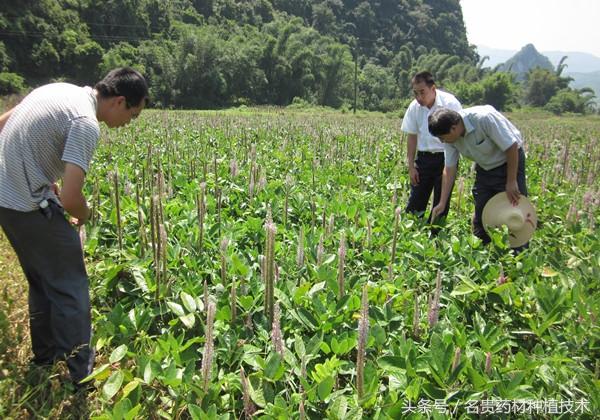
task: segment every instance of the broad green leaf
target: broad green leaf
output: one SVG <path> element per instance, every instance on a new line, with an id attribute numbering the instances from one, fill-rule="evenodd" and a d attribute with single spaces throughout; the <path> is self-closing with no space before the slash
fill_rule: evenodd
<path id="1" fill-rule="evenodd" d="M 467 370 L 468 375 L 470 379 L 470 381 L 476 391 L 480 392 L 486 389 L 487 381 L 488 380 L 481 375 L 474 369 L 470 367 Z"/>
<path id="2" fill-rule="evenodd" d="M 185 326 L 186 328 L 191 329 L 195 324 L 195 317 L 193 313 L 190 313 L 184 316 L 180 316 L 179 318 Z"/>
<path id="3" fill-rule="evenodd" d="M 436 386 L 432 383 L 426 383 L 422 385 L 422 388 L 426 395 L 432 400 L 437 400 L 442 399 L 444 398 L 446 394 L 443 388 Z"/>
<path id="4" fill-rule="evenodd" d="M 348 301 L 347 303 L 347 307 L 349 311 L 356 311 L 360 308 L 361 304 L 361 300 L 358 296 L 354 295 L 352 295 Z"/>
<path id="5" fill-rule="evenodd" d="M 342 354 L 342 350 L 340 345 L 336 337 L 332 337 L 330 344 L 330 347 L 332 351 L 336 354 Z"/>
<path id="6" fill-rule="evenodd" d="M 332 263 L 335 260 L 336 256 L 335 254 L 331 254 L 324 260 L 323 265 L 328 265 Z"/>
<path id="7" fill-rule="evenodd" d="M 322 333 L 317 333 L 310 339 L 306 346 L 306 350 L 307 354 L 312 355 L 316 355 L 319 353 L 320 347 L 322 340 Z"/>
<path id="8" fill-rule="evenodd" d="M 142 407 L 141 404 L 137 404 L 137 405 L 127 412 L 124 416 L 124 420 L 131 420 L 135 419 Z"/>
<path id="9" fill-rule="evenodd" d="M 143 377 L 144 381 L 146 384 L 150 384 L 155 377 L 156 376 L 153 370 L 151 360 L 150 362 L 149 360 L 144 369 Z"/>
<path id="10" fill-rule="evenodd" d="M 122 398 L 126 398 L 141 382 L 139 378 L 135 378 L 134 380 L 126 384 L 123 388 L 123 394 Z"/>
<path id="11" fill-rule="evenodd" d="M 525 373 L 521 371 L 518 371 L 514 373 L 513 377 L 507 385 L 507 390 L 510 392 L 514 391 L 521 383 L 525 377 Z"/>
<path id="12" fill-rule="evenodd" d="M 111 354 L 109 358 L 109 362 L 112 364 L 117 362 L 119 361 L 126 355 L 127 351 L 127 346 L 124 344 L 116 348 Z"/>
<path id="13" fill-rule="evenodd" d="M 370 335 L 375 338 L 375 342 L 377 346 L 381 346 L 385 344 L 386 340 L 386 335 L 385 331 L 380 325 L 376 324 L 372 327 Z"/>
<path id="14" fill-rule="evenodd" d="M 141 271 L 138 269 L 133 269 L 132 272 L 133 277 L 137 285 L 143 293 L 148 293 L 149 289 L 145 278 Z"/>
<path id="15" fill-rule="evenodd" d="M 541 276 L 544 277 L 548 278 L 549 277 L 554 277 L 558 275 L 559 273 L 554 270 L 553 268 L 545 266 L 542 270 Z"/>
<path id="16" fill-rule="evenodd" d="M 348 406 L 348 401 L 344 395 L 340 395 L 331 402 L 328 410 L 329 414 L 328 418 L 331 418 L 335 420 L 343 420 L 346 414 Z"/>
<path id="17" fill-rule="evenodd" d="M 329 396 L 333 387 L 334 383 L 334 379 L 331 375 L 320 382 L 318 386 L 318 391 L 319 398 L 323 401 Z"/>
<path id="18" fill-rule="evenodd" d="M 317 329 L 317 327 L 319 323 L 315 317 L 308 311 L 305 308 L 301 307 L 296 309 L 296 312 L 300 319 L 305 325 L 313 330 Z"/>
<path id="19" fill-rule="evenodd" d="M 301 360 L 306 354 L 306 351 L 304 343 L 302 337 L 296 334 L 295 337 L 294 342 L 294 346 L 296 353 Z"/>
<path id="20" fill-rule="evenodd" d="M 246 277 L 248 274 L 250 270 L 246 264 L 244 262 L 237 254 L 233 254 L 231 257 L 232 264 L 236 273 L 242 277 Z"/>
<path id="21" fill-rule="evenodd" d="M 416 378 L 411 381 L 411 383 L 406 387 L 405 391 L 405 394 L 407 399 L 413 401 L 417 401 L 418 398 L 420 394 L 421 385 L 422 379 L 420 378 Z"/>
<path id="22" fill-rule="evenodd" d="M 452 296 L 456 296 L 467 295 L 473 293 L 474 291 L 471 287 L 466 284 L 462 283 L 456 287 L 452 290 L 451 295 Z"/>
<path id="23" fill-rule="evenodd" d="M 123 371 L 120 369 L 112 373 L 112 374 L 103 386 L 102 393 L 105 399 L 109 400 L 119 391 L 123 381 L 124 375 Z"/>
<path id="24" fill-rule="evenodd" d="M 204 420 L 206 419 L 206 415 L 202 409 L 198 405 L 192 404 L 188 404 L 188 411 L 190 414 L 193 420 Z"/>
<path id="25" fill-rule="evenodd" d="M 169 365 L 164 373 L 161 378 L 163 383 L 166 385 L 174 387 L 178 386 L 182 382 L 183 370 L 176 367 L 175 361 L 171 361 L 170 365 Z"/>
<path id="26" fill-rule="evenodd" d="M 401 357 L 395 356 L 385 356 L 378 359 L 377 362 L 380 368 L 389 371 L 398 371 L 403 372 L 406 368 L 405 359 Z"/>
<path id="27" fill-rule="evenodd" d="M 363 409 L 360 407 L 353 407 L 347 414 L 344 419 L 345 420 L 361 420 L 364 418 L 363 413 Z"/>
<path id="28" fill-rule="evenodd" d="M 249 393 L 252 400 L 256 405 L 262 408 L 264 408 L 267 404 L 263 393 L 261 388 L 255 390 L 250 380 L 249 383 Z"/>
<path id="29" fill-rule="evenodd" d="M 110 374 L 110 364 L 103 364 L 103 365 L 97 368 L 89 375 L 80 382 L 85 383 L 95 379 L 100 381 L 106 379 Z"/>
<path id="30" fill-rule="evenodd" d="M 113 411 L 112 416 L 113 414 L 113 418 L 120 419 L 124 418 L 126 414 L 132 407 L 131 401 L 127 399 L 122 399 L 114 405 Z"/>
<path id="31" fill-rule="evenodd" d="M 180 304 L 173 302 L 168 301 L 167 304 L 167 305 L 175 315 L 180 316 L 178 317 L 185 316 L 185 313 L 182 306 Z"/>
<path id="32" fill-rule="evenodd" d="M 307 294 L 307 296 L 311 297 L 317 292 L 324 289 L 326 284 L 324 281 L 322 281 L 313 285 L 310 289 Z"/>
<path id="33" fill-rule="evenodd" d="M 188 311 L 189 312 L 195 312 L 197 308 L 196 307 L 196 303 L 194 298 L 186 292 L 182 291 L 180 294 L 180 298 L 181 298 L 183 304 Z"/>
<path id="34" fill-rule="evenodd" d="M 264 371 L 265 377 L 275 381 L 279 380 L 283 375 L 285 371 L 285 367 L 281 364 L 282 358 L 277 352 L 272 352 L 267 360 L 266 365 Z"/>
<path id="35" fill-rule="evenodd" d="M 252 296 L 241 296 L 237 298 L 240 305 L 243 309 L 247 311 L 251 309 L 253 305 L 254 300 Z"/>

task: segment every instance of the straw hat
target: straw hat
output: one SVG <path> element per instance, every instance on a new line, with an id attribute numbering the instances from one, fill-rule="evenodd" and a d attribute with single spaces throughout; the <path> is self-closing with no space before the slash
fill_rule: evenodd
<path id="1" fill-rule="evenodd" d="M 537 217 L 535 209 L 529 199 L 525 196 L 521 195 L 517 206 L 513 206 L 508 199 L 506 192 L 500 192 L 490 199 L 486 204 L 483 210 L 482 219 L 483 225 L 486 230 L 490 227 L 499 227 L 503 225 L 507 225 L 509 232 L 509 243 L 512 248 L 518 247 L 527 243 L 530 239 L 537 226 Z"/>

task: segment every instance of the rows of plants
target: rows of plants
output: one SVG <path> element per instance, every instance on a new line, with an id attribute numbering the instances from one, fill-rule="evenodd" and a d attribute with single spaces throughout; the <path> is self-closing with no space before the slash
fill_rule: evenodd
<path id="1" fill-rule="evenodd" d="M 98 419 L 165 418 L 328 418 L 337 419 L 470 416 L 485 412 L 488 401 L 529 402 L 532 412 L 551 417 L 555 403 L 564 418 L 590 418 L 600 410 L 600 333 L 598 325 L 600 263 L 598 217 L 599 126 L 595 120 L 514 118 L 526 138 L 528 187 L 541 222 L 529 249 L 516 256 L 506 247 L 506 231 L 492 232 L 492 245 L 484 246 L 470 232 L 472 166 L 462 161 L 449 217 L 436 237 L 427 223 L 402 212 L 408 195 L 404 143 L 397 120 L 383 117 L 357 118 L 341 115 L 322 117 L 305 114 L 148 112 L 132 126 L 104 134 L 86 185 L 94 215 L 84 238 L 93 299 L 94 343 L 99 355 L 90 381 L 99 391 Z"/>

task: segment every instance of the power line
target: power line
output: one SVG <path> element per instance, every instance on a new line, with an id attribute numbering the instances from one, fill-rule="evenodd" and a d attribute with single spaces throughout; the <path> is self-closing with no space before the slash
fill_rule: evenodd
<path id="1" fill-rule="evenodd" d="M 109 23 L 91 22 L 87 22 L 82 19 L 81 20 L 81 16 L 77 16 L 80 18 L 79 21 L 87 25 L 95 26 L 114 27 L 118 27 L 147 28 L 147 25 L 139 24 L 123 24 Z M 11 19 L 16 19 L 23 18 L 23 15 L 9 15 L 3 14 L 4 17 Z M 51 17 L 35 16 L 42 19 L 46 19 Z"/>
<path id="2" fill-rule="evenodd" d="M 120 40 L 125 41 L 133 41 L 154 40 L 154 38 L 146 37 L 137 37 L 114 35 L 90 35 L 90 40 L 97 40 L 116 41 Z M 0 36 L 13 37 L 43 38 L 47 38 L 47 34 L 40 32 L 13 31 L 8 30 L 0 30 Z"/>

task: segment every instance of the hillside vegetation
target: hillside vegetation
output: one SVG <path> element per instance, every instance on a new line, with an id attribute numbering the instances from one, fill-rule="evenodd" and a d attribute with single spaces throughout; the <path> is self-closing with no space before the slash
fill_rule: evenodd
<path id="1" fill-rule="evenodd" d="M 553 96 L 559 95 L 549 109 L 555 113 L 593 111 L 593 101 L 589 94 L 552 81 L 538 89 L 545 90 L 544 103 L 529 98 L 529 75 L 520 83 L 511 74 L 484 68 L 485 58 L 480 61 L 474 46 L 468 44 L 459 0 L 261 0 L 245 1 L 223 0 L 111 0 L 107 1 L 87 0 L 5 0 L 0 5 L 0 94 L 22 93 L 33 87 L 56 79 L 91 85 L 113 67 L 131 65 L 142 71 L 149 79 L 153 106 L 165 108 L 211 109 L 243 105 L 316 105 L 347 109 L 353 108 L 382 111 L 403 110 L 411 98 L 410 77 L 418 71 L 427 70 L 433 73 L 440 87 L 453 91 L 465 105 L 487 103 L 504 110 L 524 105 L 545 106 Z"/>

